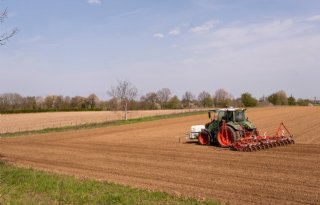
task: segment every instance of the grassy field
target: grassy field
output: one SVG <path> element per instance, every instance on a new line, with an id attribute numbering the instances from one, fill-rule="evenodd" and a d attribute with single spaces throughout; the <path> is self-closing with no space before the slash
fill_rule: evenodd
<path id="1" fill-rule="evenodd" d="M 137 189 L 111 183 L 80 179 L 69 176 L 53 174 L 49 174 L 41 171 L 37 171 L 32 169 L 18 168 L 7 165 L 0 161 L 0 204 L 84 204 L 121 204 L 136 205 L 146 204 L 150 205 L 177 204 L 189 205 L 198 204 L 214 205 L 219 203 L 208 201 L 198 201 L 194 199 L 175 196 L 173 196 L 163 192 L 154 192 L 146 190 Z"/>

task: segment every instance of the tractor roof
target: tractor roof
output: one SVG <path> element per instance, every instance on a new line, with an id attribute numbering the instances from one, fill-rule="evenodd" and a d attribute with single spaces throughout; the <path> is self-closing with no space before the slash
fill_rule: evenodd
<path id="1" fill-rule="evenodd" d="M 220 111 L 234 111 L 239 110 L 244 111 L 248 109 L 244 108 L 239 108 L 230 107 L 226 108 L 219 108 L 221 109 L 217 108 L 219 109 L 208 110 L 213 112 Z"/>

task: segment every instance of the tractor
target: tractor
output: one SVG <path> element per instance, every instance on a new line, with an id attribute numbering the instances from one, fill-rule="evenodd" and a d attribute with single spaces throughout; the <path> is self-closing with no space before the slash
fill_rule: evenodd
<path id="1" fill-rule="evenodd" d="M 217 109 L 208 111 L 208 115 L 210 122 L 204 125 L 197 125 L 191 127 L 191 132 L 187 138 L 190 139 L 198 139 L 198 143 L 201 145 L 211 145 L 211 144 L 222 147 L 227 147 L 239 151 L 253 151 L 257 150 L 270 148 L 276 146 L 280 146 L 294 143 L 293 137 L 283 123 L 280 124 L 274 136 L 268 136 L 265 134 L 261 136 L 255 125 L 249 121 L 245 114 L 246 108 L 238 108 L 228 107 L 230 108 Z"/>

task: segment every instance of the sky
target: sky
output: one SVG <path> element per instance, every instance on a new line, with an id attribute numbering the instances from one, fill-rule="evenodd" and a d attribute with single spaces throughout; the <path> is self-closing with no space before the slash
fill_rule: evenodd
<path id="1" fill-rule="evenodd" d="M 139 90 L 139 96 L 168 87 L 172 93 L 180 97 L 188 90 L 197 96 L 202 90 L 212 94 L 221 87 L 237 98 L 244 92 L 250 92 L 255 97 L 267 96 L 279 90 L 284 90 L 288 96 L 292 95 L 297 98 L 320 98 L 320 0 L 164 0 L 160 1 L 152 0 L 50 0 L 1 0 L 0 10 L 8 9 L 8 17 L 0 26 L 0 34 L 15 27 L 20 31 L 4 46 L 0 46 L 0 93 L 16 92 L 22 95 L 44 96 L 53 94 L 75 96 L 75 95 L 86 96 L 94 92 L 102 99 L 108 99 L 107 90 L 122 80 L 130 81 Z"/>

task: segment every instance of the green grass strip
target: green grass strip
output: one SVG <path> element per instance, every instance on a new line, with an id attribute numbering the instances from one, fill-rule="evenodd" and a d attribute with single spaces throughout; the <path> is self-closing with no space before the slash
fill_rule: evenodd
<path id="1" fill-rule="evenodd" d="M 36 134 L 40 134 L 56 132 L 61 132 L 78 130 L 83 129 L 90 129 L 104 127 L 108 127 L 115 126 L 132 124 L 136 123 L 152 121 L 156 120 L 167 119 L 197 115 L 206 113 L 206 111 L 197 111 L 193 112 L 179 113 L 163 115 L 150 116 L 139 118 L 124 120 L 107 121 L 105 122 L 90 123 L 78 125 L 64 126 L 56 128 L 47 128 L 39 130 L 27 131 L 23 131 L 10 133 L 6 133 L 0 134 L 0 137 L 12 137 L 29 135 Z"/>
<path id="2" fill-rule="evenodd" d="M 79 205 L 86 204 L 130 205 L 194 205 L 215 205 L 220 203 L 209 201 L 198 201 L 195 199 L 175 196 L 162 192 L 154 192 L 146 190 L 133 188 L 126 186 L 114 184 L 115 183 L 102 182 L 91 180 L 81 180 L 70 176 L 47 173 L 42 171 L 37 171 L 32 169 L 18 168 L 0 162 L 0 204 L 46 204 L 75 204 Z"/>

